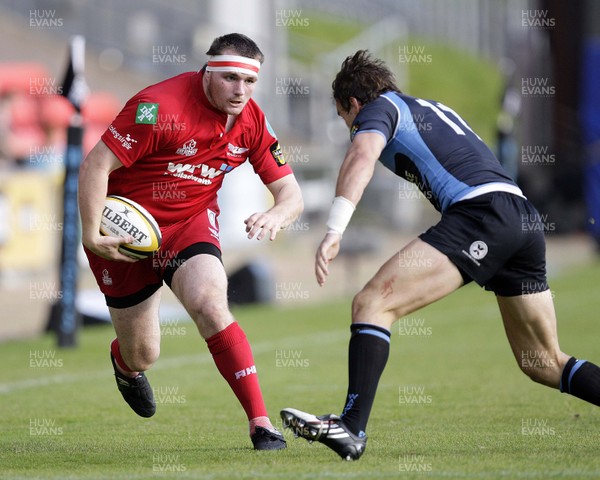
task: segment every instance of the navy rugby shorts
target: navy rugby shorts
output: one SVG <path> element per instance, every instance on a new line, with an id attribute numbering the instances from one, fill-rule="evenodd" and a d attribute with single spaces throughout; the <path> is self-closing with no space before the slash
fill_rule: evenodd
<path id="1" fill-rule="evenodd" d="M 541 292 L 548 289 L 546 273 L 544 224 L 540 215 L 535 208 L 527 199 L 505 192 L 492 192 L 471 199 L 458 202 L 450 206 L 442 215 L 441 221 L 418 237 L 443 253 L 458 267 L 466 283 L 473 281 L 500 296 L 514 296 Z"/>

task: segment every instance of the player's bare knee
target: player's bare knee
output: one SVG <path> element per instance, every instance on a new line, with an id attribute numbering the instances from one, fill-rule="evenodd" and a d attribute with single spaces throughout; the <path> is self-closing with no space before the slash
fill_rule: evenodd
<path id="1" fill-rule="evenodd" d="M 198 311 L 199 315 L 206 321 L 210 323 L 218 323 L 231 315 L 227 306 L 216 303 L 208 303 L 199 308 Z"/>
<path id="2" fill-rule="evenodd" d="M 354 296 L 352 303 L 352 321 L 355 323 L 369 323 L 371 318 L 377 313 L 377 300 L 366 286 Z"/>
<path id="3" fill-rule="evenodd" d="M 122 352 L 125 361 L 130 369 L 134 371 L 144 371 L 149 370 L 159 357 L 160 353 L 160 347 L 157 345 L 143 345 L 133 349 L 131 352 Z"/>
<path id="4" fill-rule="evenodd" d="M 387 329 L 395 321 L 399 318 L 405 315 L 411 311 L 407 306 L 401 303 L 391 306 L 385 304 L 377 290 L 370 288 L 368 285 L 355 295 L 352 304 L 352 323 L 373 323 L 373 319 L 376 318 L 380 321 L 385 320 L 382 325 L 387 324 Z"/>
<path id="5" fill-rule="evenodd" d="M 215 331 L 220 331 L 233 321 L 233 317 L 228 307 L 224 302 L 207 301 L 199 304 L 192 311 L 194 321 L 197 325 L 201 335 L 211 334 Z"/>

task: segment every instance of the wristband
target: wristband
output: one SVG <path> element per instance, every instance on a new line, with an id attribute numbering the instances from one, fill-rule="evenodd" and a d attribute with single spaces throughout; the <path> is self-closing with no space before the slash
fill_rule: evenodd
<path id="1" fill-rule="evenodd" d="M 328 231 L 334 231 L 342 235 L 346 228 L 355 210 L 354 204 L 343 196 L 335 197 L 332 205 L 327 223 Z"/>

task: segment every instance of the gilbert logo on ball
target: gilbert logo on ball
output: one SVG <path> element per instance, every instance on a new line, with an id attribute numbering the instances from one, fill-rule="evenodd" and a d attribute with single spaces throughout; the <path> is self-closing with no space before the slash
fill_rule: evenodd
<path id="1" fill-rule="evenodd" d="M 109 195 L 106 199 L 101 221 L 100 230 L 101 235 L 124 238 L 130 235 L 135 239 L 131 244 L 122 245 L 119 249 L 123 254 L 140 259 L 151 257 L 161 246 L 161 234 L 159 226 L 153 217 L 145 208 L 133 201 L 123 197 L 113 195 Z"/>

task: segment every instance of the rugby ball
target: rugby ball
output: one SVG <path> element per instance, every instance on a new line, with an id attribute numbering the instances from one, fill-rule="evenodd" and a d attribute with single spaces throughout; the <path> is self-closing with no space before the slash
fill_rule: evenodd
<path id="1" fill-rule="evenodd" d="M 120 246 L 119 251 L 128 256 L 139 259 L 150 257 L 160 248 L 162 238 L 160 228 L 151 214 L 143 207 L 137 203 L 126 198 L 110 194 L 106 198 L 100 226 L 100 235 L 124 238 L 130 234 L 134 239 L 133 243 Z"/>

